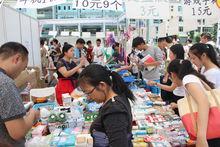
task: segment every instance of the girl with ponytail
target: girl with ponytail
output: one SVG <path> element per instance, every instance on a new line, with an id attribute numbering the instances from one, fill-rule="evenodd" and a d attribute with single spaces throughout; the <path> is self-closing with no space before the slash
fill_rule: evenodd
<path id="1" fill-rule="evenodd" d="M 79 65 L 77 65 L 72 61 L 73 57 L 73 46 L 69 44 L 65 44 L 62 49 L 62 53 L 60 56 L 56 66 L 57 70 L 58 78 L 58 82 L 56 86 L 56 95 L 57 101 L 59 105 L 63 105 L 62 96 L 62 94 L 66 93 L 70 93 L 75 89 L 76 81 L 78 77 L 78 73 L 80 72 L 83 65 L 84 65 L 85 61 L 84 59 L 81 59 L 81 61 Z"/>
<path id="2" fill-rule="evenodd" d="M 184 88 L 180 87 L 179 87 L 174 83 L 172 83 L 171 79 L 170 79 L 168 74 L 166 72 L 165 76 L 162 76 L 160 82 L 160 83 L 155 82 L 151 81 L 147 84 L 151 84 L 157 86 L 161 89 L 161 97 L 163 100 L 164 101 L 168 103 L 175 112 L 178 116 L 179 115 L 177 107 L 177 101 L 185 96 L 185 93 Z M 183 46 L 180 44 L 176 44 L 170 47 L 170 51 L 169 56 L 171 61 L 175 59 L 184 59 L 184 56 L 185 52 Z"/>
<path id="3" fill-rule="evenodd" d="M 129 100 L 134 101 L 135 99 L 133 94 L 124 82 L 120 75 L 114 72 L 108 70 L 104 67 L 100 65 L 96 64 L 91 64 L 84 69 L 79 76 L 78 83 L 82 91 L 86 94 L 88 98 L 93 100 L 98 103 L 103 103 L 102 107 L 100 108 L 98 117 L 96 119 L 92 124 L 90 128 L 91 133 L 94 141 L 94 147 L 108 146 L 115 147 L 132 147 L 131 139 L 132 137 L 131 133 L 132 127 L 132 116 L 130 104 Z"/>
<path id="4" fill-rule="evenodd" d="M 190 48 L 189 53 L 190 60 L 199 68 L 201 68 L 201 74 L 203 74 L 207 79 L 213 83 L 214 83 L 215 88 L 219 88 L 220 86 L 220 71 L 219 67 L 220 67 L 217 61 L 217 56 L 215 51 L 212 45 L 209 44 L 197 43 Z"/>
<path id="5" fill-rule="evenodd" d="M 193 67 L 190 61 L 186 60 L 182 60 L 176 59 L 169 64 L 168 68 L 168 72 L 172 78 L 172 82 L 176 83 L 179 86 L 184 86 L 186 92 L 190 93 L 190 94 L 197 104 L 198 108 L 198 118 L 196 124 L 197 122 L 197 136 L 196 147 L 219 147 L 220 145 L 220 139 L 216 138 L 218 139 L 207 140 L 206 137 L 208 121 L 209 113 L 209 104 L 207 96 L 205 93 L 203 85 L 201 82 L 201 80 L 208 84 L 211 88 L 214 88 L 214 85 L 205 78 L 205 76 L 197 72 Z"/>

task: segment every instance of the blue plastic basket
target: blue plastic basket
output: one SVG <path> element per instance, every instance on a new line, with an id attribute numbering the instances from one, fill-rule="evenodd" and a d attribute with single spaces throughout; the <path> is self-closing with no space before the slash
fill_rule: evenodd
<path id="1" fill-rule="evenodd" d="M 135 81 L 135 77 L 133 76 L 129 76 L 127 77 L 123 77 L 124 82 L 127 83 L 131 83 Z"/>
<path id="2" fill-rule="evenodd" d="M 122 76 L 123 74 L 128 73 L 128 70 L 122 70 L 117 73 Z"/>
<path id="3" fill-rule="evenodd" d="M 55 102 L 46 102 L 48 103 L 43 103 L 35 104 L 33 107 L 33 109 L 37 110 L 41 108 L 48 108 L 52 110 L 56 107 L 56 106 Z"/>

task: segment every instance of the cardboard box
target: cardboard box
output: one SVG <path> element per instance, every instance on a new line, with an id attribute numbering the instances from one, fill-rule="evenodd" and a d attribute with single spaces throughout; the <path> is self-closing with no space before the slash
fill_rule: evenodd
<path id="1" fill-rule="evenodd" d="M 22 71 L 20 75 L 15 79 L 15 83 L 18 88 L 20 89 L 24 89 L 27 85 L 27 83 L 30 83 L 32 88 L 42 88 L 43 86 L 42 82 L 40 78 L 40 68 L 36 67 L 28 67 L 27 70 Z"/>

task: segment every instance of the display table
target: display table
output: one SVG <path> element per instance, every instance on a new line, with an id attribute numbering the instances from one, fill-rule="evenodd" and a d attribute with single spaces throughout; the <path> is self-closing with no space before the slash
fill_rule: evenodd
<path id="1" fill-rule="evenodd" d="M 62 101 L 70 102 L 64 107 L 55 107 L 51 109 L 47 109 L 46 107 L 39 108 L 41 109 L 41 122 L 32 130 L 27 138 L 26 146 L 30 146 L 31 147 L 37 144 L 41 144 L 47 146 L 59 146 L 88 147 L 92 147 L 92 138 L 89 133 L 89 129 L 91 124 L 98 114 L 98 111 L 101 105 L 94 102 L 89 102 L 85 96 L 84 98 L 78 90 L 74 95 L 74 93 L 70 94 L 75 98 L 73 102 L 71 102 L 71 98 L 67 100 L 68 98 Z M 176 115 L 169 105 L 166 105 L 158 95 L 155 95 L 145 91 L 145 89 L 139 87 L 141 85 L 134 85 L 135 83 L 132 84 L 131 89 L 134 94 L 136 98 L 135 103 L 131 103 L 132 112 L 133 118 L 133 127 L 132 132 L 133 136 L 133 140 L 132 140 L 134 147 L 144 147 L 148 146 L 155 147 L 162 147 L 193 146 L 194 142 L 190 141 L 179 116 Z M 127 71 L 123 71 L 121 74 L 123 77 Z"/>

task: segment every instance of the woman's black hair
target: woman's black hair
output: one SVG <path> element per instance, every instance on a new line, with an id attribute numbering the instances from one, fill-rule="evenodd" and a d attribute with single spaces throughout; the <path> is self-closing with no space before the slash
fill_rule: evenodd
<path id="1" fill-rule="evenodd" d="M 212 45 L 208 44 L 201 43 L 197 43 L 195 44 L 191 47 L 189 51 L 200 59 L 203 53 L 205 53 L 207 56 L 211 61 L 213 63 L 217 66 L 220 67 L 217 61 L 217 55 Z"/>
<path id="2" fill-rule="evenodd" d="M 98 39 L 95 41 L 100 42 L 101 42 L 101 39 Z"/>
<path id="3" fill-rule="evenodd" d="M 187 39 L 187 42 L 192 43 L 192 39 L 188 38 L 190 39 Z"/>
<path id="4" fill-rule="evenodd" d="M 178 78 L 181 80 L 183 80 L 183 78 L 187 75 L 192 74 L 196 76 L 202 80 L 206 83 L 212 88 L 214 88 L 214 84 L 207 80 L 205 76 L 197 72 L 193 67 L 190 61 L 188 60 L 184 60 L 176 59 L 172 61 L 171 62 L 168 66 L 167 70 L 169 74 L 174 73 L 176 73 Z"/>
<path id="5" fill-rule="evenodd" d="M 68 42 L 64 42 L 64 46 L 68 44 Z"/>
<path id="6" fill-rule="evenodd" d="M 115 47 L 119 47 L 121 45 L 117 42 L 116 42 L 112 45 L 112 49 L 115 50 Z"/>
<path id="7" fill-rule="evenodd" d="M 126 84 L 125 83 L 122 78 L 119 74 L 113 71 L 110 71 L 104 67 L 100 65 L 96 64 L 92 64 L 88 66 L 80 73 L 78 81 L 80 85 L 80 83 L 87 83 L 95 87 L 96 86 L 98 86 L 100 82 L 104 82 L 108 85 L 112 87 L 112 89 L 116 94 L 125 96 L 132 101 L 135 101 L 135 98 L 133 94 Z"/>
<path id="8" fill-rule="evenodd" d="M 168 36 L 167 38 L 166 36 L 166 42 L 170 44 L 171 42 L 172 44 L 172 37 Z"/>
<path id="9" fill-rule="evenodd" d="M 40 41 L 40 45 L 42 45 L 42 47 L 45 43 L 45 39 L 41 39 Z"/>
<path id="10" fill-rule="evenodd" d="M 88 44 L 86 45 L 92 44 L 91 40 L 88 40 L 86 44 Z"/>
<path id="11" fill-rule="evenodd" d="M 69 52 L 67 51 L 73 47 L 73 46 L 69 44 L 65 44 L 62 49 L 62 53 L 59 57 L 60 60 L 62 58 L 66 55 L 63 53 L 67 52 Z"/>
<path id="12" fill-rule="evenodd" d="M 185 52 L 183 46 L 180 44 L 174 44 L 176 45 L 172 45 L 170 48 L 170 49 L 175 56 L 176 54 L 176 59 L 184 59 L 184 56 Z"/>
<path id="13" fill-rule="evenodd" d="M 127 63 L 130 65 L 131 64 L 130 59 L 131 55 L 134 55 L 135 53 L 135 48 L 132 48 L 131 52 L 128 54 L 127 59 Z"/>
<path id="14" fill-rule="evenodd" d="M 57 45 L 59 42 L 55 37 L 52 41 L 56 43 Z"/>

